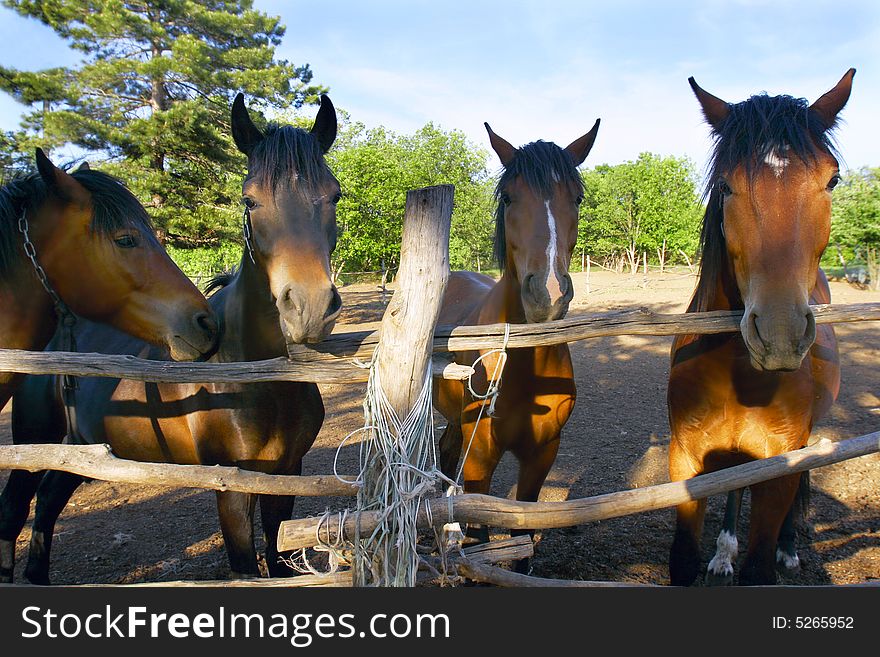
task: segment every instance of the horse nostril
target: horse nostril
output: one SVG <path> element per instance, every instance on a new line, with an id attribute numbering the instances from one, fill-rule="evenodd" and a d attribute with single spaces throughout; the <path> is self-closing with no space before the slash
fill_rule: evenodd
<path id="1" fill-rule="evenodd" d="M 336 315 L 340 312 L 342 305 L 341 297 L 335 285 L 331 289 L 332 297 L 327 310 L 324 315 L 324 319 L 330 318 Z"/>
<path id="2" fill-rule="evenodd" d="M 816 336 L 816 327 L 815 318 L 811 310 L 805 314 L 806 324 L 804 334 L 798 345 L 798 353 L 801 354 L 805 353 L 814 343 Z"/>
<path id="3" fill-rule="evenodd" d="M 212 337 L 217 334 L 218 326 L 216 321 L 212 314 L 207 312 L 199 312 L 194 317 L 194 322 L 197 327 Z"/>

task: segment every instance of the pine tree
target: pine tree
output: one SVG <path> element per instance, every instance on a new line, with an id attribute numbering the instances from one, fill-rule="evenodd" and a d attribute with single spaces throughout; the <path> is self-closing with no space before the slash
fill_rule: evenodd
<path id="1" fill-rule="evenodd" d="M 239 90 L 247 94 L 249 107 L 289 107 L 315 102 L 324 89 L 311 85 L 312 73 L 308 65 L 297 66 L 275 59 L 275 49 L 286 31 L 277 19 L 253 9 L 251 0 L 146 0 L 127 2 L 119 0 L 3 0 L 3 4 L 20 14 L 44 22 L 84 55 L 81 67 L 57 68 L 30 73 L 0 66 L 0 88 L 33 109 L 24 118 L 21 131 L 14 135 L 16 148 L 25 160 L 37 145 L 49 149 L 70 143 L 109 159 L 112 170 L 130 184 L 151 211 L 159 231 L 172 245 L 189 246 L 212 244 L 239 234 L 237 201 L 244 161 L 233 145 L 229 130 L 230 101 Z"/>

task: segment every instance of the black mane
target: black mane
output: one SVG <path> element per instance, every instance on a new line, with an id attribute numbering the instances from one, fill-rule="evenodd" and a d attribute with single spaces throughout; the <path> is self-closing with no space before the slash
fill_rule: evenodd
<path id="1" fill-rule="evenodd" d="M 332 175 L 326 163 L 318 140 L 309 132 L 303 129 L 287 125 L 270 124 L 263 139 L 255 145 L 250 154 L 249 163 L 250 167 L 249 176 L 259 184 L 275 191 L 281 182 L 295 178 L 307 189 L 311 188 L 322 179 Z"/>
<path id="2" fill-rule="evenodd" d="M 743 166 L 748 179 L 753 180 L 766 157 L 774 152 L 785 152 L 786 158 L 796 157 L 808 164 L 815 162 L 820 154 L 829 153 L 836 157 L 837 150 L 832 138 L 834 125 L 827 126 L 816 113 L 811 111 L 807 100 L 786 95 L 772 96 L 758 94 L 741 103 L 730 105 L 729 113 L 720 126 L 712 131 L 714 146 L 709 165 L 704 197 L 707 205 L 703 220 L 700 239 L 701 263 L 700 276 L 689 311 L 706 311 L 713 303 L 718 280 L 727 267 L 727 249 L 722 230 L 722 210 L 719 180 L 739 166 Z"/>
<path id="3" fill-rule="evenodd" d="M 552 195 L 554 185 L 560 183 L 567 185 L 571 193 L 576 196 L 583 195 L 584 184 L 580 174 L 570 154 L 565 150 L 554 143 L 539 140 L 516 149 L 515 155 L 503 172 L 496 186 L 494 194 L 496 205 L 495 217 L 496 223 L 494 250 L 499 268 L 503 271 L 506 263 L 505 206 L 501 199 L 505 189 L 516 178 L 521 176 L 526 184 L 536 193 L 548 198 Z"/>
<path id="4" fill-rule="evenodd" d="M 144 236 L 155 239 L 150 219 L 144 207 L 120 180 L 106 173 L 86 168 L 69 174 L 90 192 L 93 211 L 91 230 L 100 235 L 109 235 L 120 229 L 132 227 L 143 231 Z M 14 178 L 0 188 L 0 276 L 9 271 L 15 261 L 22 239 L 18 229 L 18 221 L 24 211 L 30 216 L 49 198 L 49 191 L 43 179 L 36 173 L 27 173 Z"/>

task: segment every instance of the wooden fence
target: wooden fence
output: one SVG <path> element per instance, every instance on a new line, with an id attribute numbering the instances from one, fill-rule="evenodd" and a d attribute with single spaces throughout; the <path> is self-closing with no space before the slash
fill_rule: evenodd
<path id="1" fill-rule="evenodd" d="M 387 389 L 401 391 L 394 402 L 399 415 L 405 415 L 429 366 L 435 376 L 463 379 L 473 370 L 453 362 L 447 352 L 502 347 L 504 325 L 434 327 L 437 305 L 419 297 L 441 297 L 446 282 L 441 270 L 448 266 L 448 241 L 438 238 L 438 224 L 447 234 L 452 197 L 451 185 L 409 192 L 398 289 L 386 310 L 382 330 L 335 334 L 316 348 L 290 344 L 288 358 L 229 364 L 157 362 L 126 356 L 0 350 L 0 371 L 41 374 L 115 377 L 154 382 L 256 382 L 294 380 L 322 383 L 362 383 L 369 376 L 361 361 L 371 358 L 381 343 L 396 340 L 378 351 Z M 450 522 L 472 522 L 510 528 L 544 528 L 568 526 L 668 507 L 782 476 L 880 451 L 880 432 L 837 442 L 824 441 L 807 448 L 687 480 L 563 502 L 520 502 L 481 495 L 465 495 L 427 500 L 417 518 L 420 528 Z M 271 475 L 224 466 L 201 466 L 132 462 L 113 457 L 107 446 L 23 445 L 0 447 L 0 469 L 61 470 L 108 481 L 188 487 L 266 494 L 329 496 L 355 495 L 358 489 L 330 475 L 306 476 Z M 704 334 L 737 331 L 743 313 L 726 311 L 684 314 L 659 314 L 644 310 L 579 315 L 543 324 L 509 326 L 508 348 L 556 344 L 598 337 L 629 335 L 669 336 L 684 333 Z M 341 535 L 349 539 L 371 533 L 379 518 L 378 512 L 366 512 L 342 518 L 309 518 L 284 522 L 277 542 L 281 551 L 314 546 L 319 526 L 322 536 L 332 541 Z M 496 556 L 459 555 L 459 574 L 499 584 L 529 585 L 530 579 L 501 573 L 492 565 L 500 556 L 523 555 L 524 546 L 502 546 Z M 880 303 L 814 306 L 817 324 L 880 320 Z M 330 579 L 298 578 L 286 585 L 351 585 L 350 575 L 338 575 Z M 572 583 L 541 581 L 545 584 L 567 585 Z M 417 356 L 434 352 L 433 359 Z M 435 282 L 426 288 L 427 277 Z M 251 585 L 280 585 L 268 582 Z"/>

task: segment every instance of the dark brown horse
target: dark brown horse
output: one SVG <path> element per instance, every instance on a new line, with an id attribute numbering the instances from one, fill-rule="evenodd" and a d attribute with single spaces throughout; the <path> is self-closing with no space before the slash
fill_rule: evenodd
<path id="1" fill-rule="evenodd" d="M 243 186 L 245 248 L 238 271 L 215 282 L 220 289 L 208 299 L 224 330 L 213 362 L 249 361 L 287 355 L 286 342 L 317 343 L 329 334 L 341 308 L 341 299 L 331 279 L 329 258 L 336 242 L 336 207 L 341 189 L 322 157 L 335 139 L 337 123 L 334 108 L 325 95 L 311 132 L 288 126 L 272 126 L 264 133 L 253 124 L 240 94 L 232 108 L 232 129 L 237 146 L 248 156 L 249 170 Z M 281 382 L 250 384 L 146 384 L 130 381 L 88 379 L 81 382 L 78 400 L 79 440 L 91 443 L 108 442 L 117 456 L 129 459 L 187 464 L 222 464 L 270 473 L 299 474 L 302 458 L 311 446 L 324 420 L 324 407 L 316 384 Z M 81 477 L 53 471 L 45 476 L 38 490 L 32 542 L 26 575 L 31 582 L 48 583 L 49 546 L 55 522 Z M 216 495 L 221 526 L 232 572 L 246 576 L 259 576 L 253 529 L 254 495 L 221 491 Z M 14 436 L 16 441 L 45 440 L 45 436 L 60 438 L 57 417 L 47 417 L 44 400 L 51 395 L 50 383 L 37 377 L 27 380 L 14 399 Z M 291 572 L 279 562 L 275 544 L 279 523 L 292 515 L 293 497 L 260 496 L 260 502 L 269 574 L 279 575 Z M 93 323 L 78 331 L 78 344 L 85 350 L 156 357 L 148 345 Z M 35 484 L 30 484 L 16 500 L 25 512 Z"/>
<path id="2" fill-rule="evenodd" d="M 597 136 L 599 120 L 591 130 L 564 149 L 552 143 L 539 141 L 515 148 L 486 125 L 492 146 L 505 168 L 494 193 L 497 201 L 495 247 L 502 274 L 498 281 L 474 272 L 452 272 L 438 319 L 441 324 L 533 323 L 559 319 L 565 316 L 573 291 L 568 268 L 577 237 L 578 209 L 585 189 L 577 167 L 585 160 Z M 435 386 L 435 405 L 449 421 L 440 442 L 441 470 L 453 479 L 463 448 L 467 455 L 463 464 L 464 490 L 471 493 L 487 493 L 495 470 L 504 452 L 511 451 L 520 462 L 517 500 L 535 501 L 558 452 L 560 433 L 574 406 L 576 391 L 568 345 L 510 350 L 503 372 L 501 390 L 491 417 L 487 400 L 473 397 L 461 381 L 438 380 Z M 489 353 L 477 366 L 472 388 L 485 391 L 499 355 Z M 481 353 L 472 352 L 455 354 L 458 362 L 471 365 Z M 470 529 L 471 536 L 488 541 L 488 528 Z"/>
<path id="3" fill-rule="evenodd" d="M 47 284 L 74 313 L 93 320 L 106 323 L 157 346 L 167 348 L 174 360 L 192 360 L 213 349 L 217 333 L 215 319 L 204 297 L 171 260 L 155 237 L 147 213 L 134 196 L 117 179 L 84 165 L 71 174 L 53 165 L 39 148 L 36 152 L 37 172 L 14 179 L 0 189 L 0 348 L 42 350 L 53 336 L 57 323 L 53 299 L 38 277 L 37 265 L 44 271 Z M 0 372 L 0 410 L 6 405 L 20 376 Z"/>
<path id="4" fill-rule="evenodd" d="M 818 263 L 828 243 L 831 217 L 831 191 L 839 180 L 838 164 L 829 134 L 849 96 L 855 70 L 850 70 L 833 89 L 810 105 L 803 99 L 762 94 L 731 106 L 690 82 L 714 134 L 715 146 L 708 183 L 708 205 L 702 225 L 702 270 L 688 312 L 735 309 L 744 311 L 740 333 L 705 336 L 683 335 L 674 340 L 668 395 L 671 432 L 670 477 L 675 481 L 806 446 L 813 424 L 827 412 L 839 391 L 839 362 L 834 330 L 829 326 L 817 327 L 810 304 L 830 302 L 830 290 Z M 751 509 L 747 553 L 738 581 L 744 585 L 776 582 L 775 560 L 791 562 L 791 556 L 776 550 L 781 528 L 798 490 L 800 475 L 791 475 L 751 486 Z M 670 578 L 674 585 L 690 585 L 698 575 L 705 499 L 678 506 L 676 532 L 670 555 Z M 711 583 L 730 581 L 737 552 L 735 525 L 738 496 L 734 494 L 707 580 Z"/>

